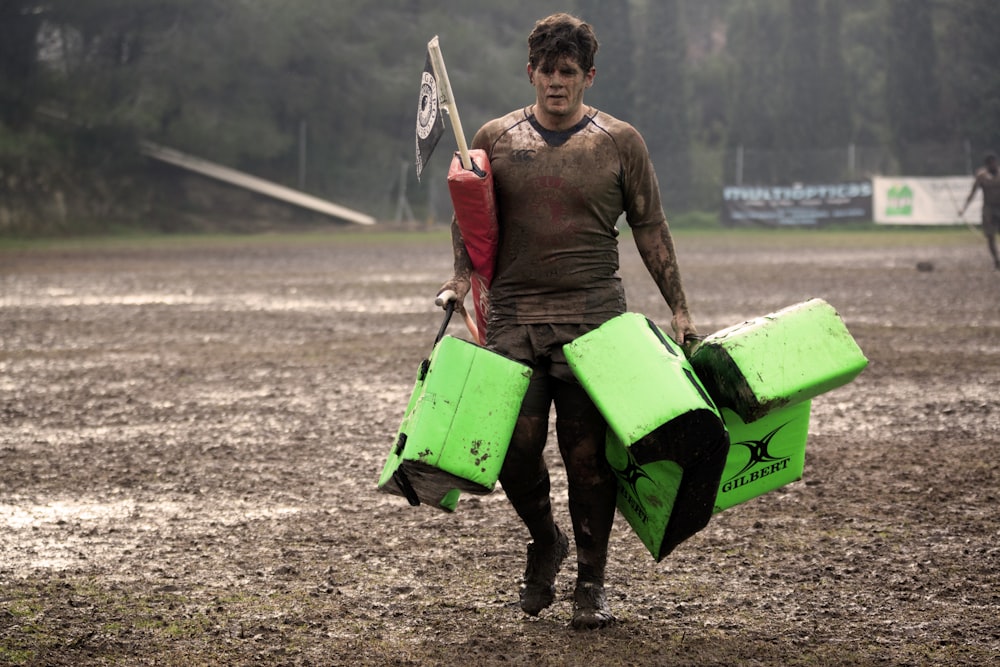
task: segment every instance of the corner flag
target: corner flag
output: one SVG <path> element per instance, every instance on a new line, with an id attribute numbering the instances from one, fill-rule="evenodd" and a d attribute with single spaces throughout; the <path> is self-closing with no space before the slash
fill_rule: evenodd
<path id="1" fill-rule="evenodd" d="M 419 181 L 422 170 L 439 140 L 446 130 L 439 103 L 440 96 L 429 49 L 422 74 L 416 120 L 416 173 Z"/>
<path id="2" fill-rule="evenodd" d="M 453 157 L 447 180 L 457 223 L 472 262 L 471 290 L 479 323 L 478 327 L 467 317 L 466 322 L 476 342 L 483 344 L 489 304 L 488 291 L 493 274 L 499 235 L 492 173 L 486 153 L 483 149 L 470 151 L 466 142 L 450 82 L 437 35 L 427 43 L 428 56 L 423 75 L 417 119 L 416 162 L 418 179 L 429 156 L 444 130 L 441 112 L 447 113 L 454 133 L 458 150 Z M 477 165 L 473 160 L 473 152 L 481 163 Z M 459 311 L 464 312 L 464 305 L 458 304 Z"/>

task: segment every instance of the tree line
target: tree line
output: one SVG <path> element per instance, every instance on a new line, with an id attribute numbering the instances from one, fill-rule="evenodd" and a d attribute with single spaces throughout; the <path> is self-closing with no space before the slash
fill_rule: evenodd
<path id="1" fill-rule="evenodd" d="M 809 164 L 821 150 L 851 145 L 880 147 L 892 158 L 886 168 L 912 174 L 933 174 L 944 168 L 927 146 L 968 141 L 978 154 L 1000 144 L 1000 46 L 997 39 L 1000 17 L 991 0 L 551 0 L 459 3 L 439 0 L 0 0 L 0 231 L 36 228 L 55 215 L 71 230 L 89 220 L 145 224 L 144 217 L 169 216 L 170 203 L 157 196 L 160 172 L 150 172 L 138 149 L 141 140 L 156 142 L 388 218 L 404 192 L 418 213 L 433 205 L 434 189 L 417 184 L 412 167 L 417 88 L 428 39 L 439 35 L 468 139 L 481 123 L 533 99 L 525 73 L 526 37 L 535 20 L 553 11 L 570 11 L 593 23 L 600 41 L 597 80 L 586 101 L 635 124 L 645 136 L 673 210 L 711 207 L 711 202 L 690 195 L 692 178 L 724 179 L 722 165 L 699 163 L 698 154 L 744 147 L 781 156 L 755 178 L 780 184 L 823 172 L 823 165 Z M 442 179 L 448 157 L 434 154 L 429 176 Z M 439 152 L 452 151 L 455 141 L 446 134 Z"/>

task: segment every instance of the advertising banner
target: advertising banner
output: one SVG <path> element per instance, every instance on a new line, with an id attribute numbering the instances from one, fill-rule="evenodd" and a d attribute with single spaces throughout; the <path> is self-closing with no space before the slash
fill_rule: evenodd
<path id="1" fill-rule="evenodd" d="M 821 184 L 796 184 L 788 186 L 724 186 L 722 224 L 733 226 L 747 225 L 780 226 L 815 226 L 833 222 L 868 221 L 872 219 L 872 185 L 870 181 L 861 181 Z"/>
<path id="2" fill-rule="evenodd" d="M 968 195 L 974 180 L 972 176 L 950 176 L 946 177 L 873 177 L 873 204 L 874 222 L 881 224 L 940 225 L 973 223 L 977 224 L 981 222 L 982 199 L 978 193 L 961 219 L 958 212 Z"/>

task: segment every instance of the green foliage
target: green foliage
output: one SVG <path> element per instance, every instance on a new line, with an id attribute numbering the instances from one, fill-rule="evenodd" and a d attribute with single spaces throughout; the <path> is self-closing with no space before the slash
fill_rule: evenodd
<path id="1" fill-rule="evenodd" d="M 612 115 L 624 119 L 633 118 L 636 110 L 635 47 L 639 41 L 634 34 L 631 18 L 631 3 L 627 0 L 576 0 L 578 15 L 592 25 L 597 33 L 600 45 L 596 63 L 597 75 L 594 86 L 587 94 L 587 102 Z"/>
<path id="2" fill-rule="evenodd" d="M 823 148 L 839 147 L 852 140 L 852 110 L 850 88 L 847 76 L 847 69 L 842 42 L 843 20 L 843 7 L 840 0 L 824 0 L 820 31 L 819 62 L 820 79 L 822 83 L 817 92 L 818 100 L 816 112 L 815 127 L 818 134 L 817 146 Z"/>
<path id="3" fill-rule="evenodd" d="M 1000 78 L 997 65 L 1000 61 L 1000 42 L 997 38 L 997 5 L 990 0 L 949 0 L 944 11 L 940 12 L 936 26 L 941 44 L 940 55 L 943 115 L 953 133 L 972 142 L 978 154 L 990 150 L 1000 150 Z"/>
<path id="4" fill-rule="evenodd" d="M 887 35 L 887 71 L 885 93 L 888 124 L 893 147 L 906 173 L 924 174 L 929 168 L 911 157 L 907 148 L 915 142 L 942 139 L 944 130 L 940 109 L 940 88 L 937 73 L 937 59 L 930 0 L 889 0 Z"/>
<path id="5" fill-rule="evenodd" d="M 786 21 L 784 47 L 781 53 L 780 79 L 785 85 L 784 94 L 778 99 L 779 109 L 777 121 L 782 130 L 777 136 L 777 146 L 788 151 L 788 160 L 795 160 L 797 149 L 822 147 L 824 140 L 817 125 L 822 103 L 822 92 L 827 84 L 821 77 L 822 67 L 820 47 L 820 5 L 815 2 L 798 2 L 791 0 L 787 4 L 787 10 L 781 12 Z M 788 165 L 791 173 L 801 173 L 802 165 Z M 783 178 L 788 179 L 790 174 L 786 173 Z"/>
<path id="6" fill-rule="evenodd" d="M 428 39 L 439 34 L 467 139 L 487 120 L 533 100 L 525 75 L 526 37 L 535 20 L 553 11 L 572 10 L 595 25 L 601 45 L 597 60 L 598 77 L 586 101 L 637 125 L 653 153 L 669 210 L 704 207 L 713 183 L 722 181 L 720 164 L 693 153 L 730 147 L 777 152 L 783 159 L 755 170 L 755 181 L 786 182 L 805 173 L 825 178 L 843 177 L 843 164 L 802 158 L 803 151 L 856 145 L 891 148 L 895 167 L 920 172 L 941 168 L 915 159 L 911 147 L 925 142 L 970 142 L 976 158 L 987 148 L 1000 149 L 1000 42 L 996 41 L 991 0 L 822 0 L 707 0 L 697 3 L 668 0 L 591 0 L 456 4 L 442 0 L 300 0 L 288 4 L 261 0 L 4 0 L 0 2 L 0 190 L 0 232 L 19 213 L 58 227 L 61 207 L 89 217 L 122 208 L 145 206 L 152 185 L 137 180 L 138 140 L 150 140 L 389 218 L 398 197 L 401 164 L 412 164 L 417 83 Z M 417 214 L 433 206 L 432 193 L 408 168 L 406 187 Z M 431 162 L 431 173 L 441 174 L 456 144 L 449 131 Z"/>
<path id="7" fill-rule="evenodd" d="M 776 46 L 780 48 L 787 29 L 786 17 L 773 2 L 751 3 L 738 3 L 729 17 L 727 46 L 732 57 L 733 65 L 731 70 L 733 98 L 729 108 L 729 144 L 775 148 L 779 135 L 778 120 L 782 113 L 778 84 L 783 80 L 780 69 L 780 62 L 774 55 Z M 769 48 L 762 48 L 766 43 Z"/>
<path id="8" fill-rule="evenodd" d="M 665 208 L 669 210 L 684 210 L 690 205 L 691 159 L 690 88 L 686 66 L 687 42 L 678 0 L 662 0 L 649 3 L 639 18 L 644 29 L 636 74 L 638 110 L 633 121 L 644 136 L 654 162 L 661 174 L 661 186 Z"/>
<path id="9" fill-rule="evenodd" d="M 0 122 L 20 128 L 30 115 L 36 101 L 38 76 L 34 37 L 39 28 L 40 18 L 32 9 L 32 3 L 3 0 L 0 4 Z"/>
<path id="10" fill-rule="evenodd" d="M 841 51 L 846 69 L 844 85 L 849 92 L 850 108 L 849 125 L 853 142 L 865 145 L 877 145 L 885 143 L 888 130 L 885 123 L 884 89 L 886 80 L 884 27 L 886 19 L 886 4 L 877 0 L 856 0 L 852 3 L 851 10 L 843 13 L 842 44 Z"/>

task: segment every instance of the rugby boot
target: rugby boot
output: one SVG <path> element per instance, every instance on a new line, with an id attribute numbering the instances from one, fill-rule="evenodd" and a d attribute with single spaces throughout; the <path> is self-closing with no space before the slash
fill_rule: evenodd
<path id="1" fill-rule="evenodd" d="M 574 593 L 574 612 L 571 624 L 574 629 L 581 630 L 586 630 L 602 628 L 610 625 L 616 621 L 609 608 L 603 585 L 592 582 L 582 582 L 578 581 Z"/>
<path id="2" fill-rule="evenodd" d="M 523 611 L 532 616 L 537 616 L 539 612 L 551 605 L 555 597 L 555 579 L 563 560 L 567 557 L 569 549 L 567 537 L 556 527 L 557 537 L 554 543 L 544 547 L 532 542 L 527 545 L 527 563 L 523 581 L 519 591 L 520 605 Z"/>

